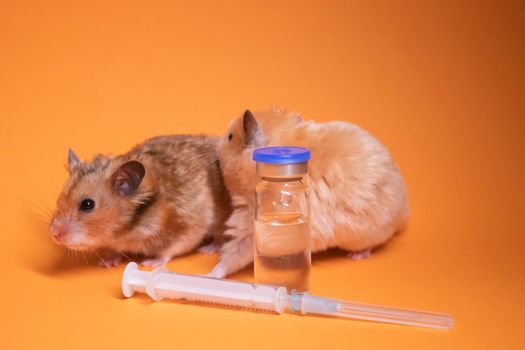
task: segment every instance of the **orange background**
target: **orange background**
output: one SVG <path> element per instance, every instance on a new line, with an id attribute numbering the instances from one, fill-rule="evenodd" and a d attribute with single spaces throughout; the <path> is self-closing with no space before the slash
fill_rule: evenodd
<path id="1" fill-rule="evenodd" d="M 0 1 L 0 79 L 1 231 L 0 341 L 2 348 L 265 348 L 410 348 L 523 348 L 525 340 L 524 153 L 525 32 L 523 3 L 492 1 L 405 1 L 363 2 L 351 1 L 208 1 Z M 87 159 L 98 153 L 121 153 L 150 136 L 169 133 L 224 133 L 230 119 L 248 108 L 258 110 L 281 104 L 319 121 L 348 120 L 368 129 L 389 147 L 405 176 L 410 191 L 411 213 L 409 228 L 366 261 L 348 261 L 340 251 L 313 256 L 312 293 L 386 305 L 450 312 L 456 316 L 456 326 L 451 332 L 323 318 L 263 314 L 168 302 L 153 303 L 143 296 L 125 300 L 119 291 L 122 266 L 112 269 L 97 268 L 81 255 L 69 256 L 52 242 L 40 210 L 51 211 L 67 175 L 64 166 L 68 146 Z M 217 261 L 217 257 L 192 254 L 169 263 L 170 269 L 192 273 L 207 273 Z M 251 268 L 232 276 L 236 279 L 251 280 Z"/>

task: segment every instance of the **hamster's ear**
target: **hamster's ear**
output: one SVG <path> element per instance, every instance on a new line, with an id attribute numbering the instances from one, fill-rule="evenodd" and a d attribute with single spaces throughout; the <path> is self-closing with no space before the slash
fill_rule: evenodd
<path id="1" fill-rule="evenodd" d="M 68 151 L 68 170 L 71 174 L 74 170 L 81 162 L 80 160 L 71 148 L 69 148 Z"/>
<path id="2" fill-rule="evenodd" d="M 243 127 L 245 135 L 245 146 L 255 145 L 256 144 L 261 143 L 262 139 L 262 132 L 256 120 L 251 111 L 246 110 L 243 116 Z"/>
<path id="3" fill-rule="evenodd" d="M 136 161 L 129 161 L 118 168 L 113 174 L 111 178 L 111 184 L 113 189 L 118 193 L 125 196 L 132 195 L 130 194 L 134 193 L 139 186 L 145 174 L 145 168 L 140 162 Z"/>

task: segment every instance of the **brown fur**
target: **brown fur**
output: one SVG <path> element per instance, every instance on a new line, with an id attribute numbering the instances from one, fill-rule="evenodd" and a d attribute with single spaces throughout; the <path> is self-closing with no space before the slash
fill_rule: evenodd
<path id="1" fill-rule="evenodd" d="M 385 242 L 396 232 L 404 228 L 408 215 L 408 203 L 405 184 L 399 171 L 388 151 L 378 140 L 357 126 L 344 122 L 316 123 L 312 121 L 303 121 L 298 114 L 275 109 L 255 115 L 255 127 L 242 116 L 233 120 L 229 130 L 219 143 L 218 153 L 226 185 L 232 197 L 234 210 L 227 222 L 228 229 L 225 234 L 233 238 L 222 247 L 221 260 L 209 275 L 223 277 L 253 262 L 253 250 L 252 244 L 254 212 L 254 190 L 257 180 L 252 153 L 255 148 L 270 146 L 300 146 L 308 148 L 313 152 L 309 165 L 309 175 L 304 179 L 310 191 L 311 220 L 311 251 L 320 251 L 332 247 L 337 247 L 353 252 L 365 252 Z"/>
<path id="2" fill-rule="evenodd" d="M 70 175 L 57 202 L 57 207 L 50 230 L 64 244 L 74 249 L 90 249 L 107 248 L 123 253 L 135 253 L 158 259 L 151 262 L 155 265 L 165 263 L 175 256 L 189 252 L 198 246 L 206 236 L 218 238 L 224 229 L 224 222 L 230 213 L 230 199 L 223 182 L 216 153 L 218 137 L 177 135 L 152 138 L 134 148 L 126 154 L 114 157 L 98 155 L 92 162 L 81 162 L 74 154 L 70 154 Z M 120 174 L 123 165 L 132 160 L 137 161 L 144 166 L 145 174 L 137 188 L 127 196 L 115 189 L 117 179 L 135 175 L 133 169 Z M 79 204 L 86 198 L 92 198 L 96 204 L 95 209 L 87 213 L 79 210 Z"/>

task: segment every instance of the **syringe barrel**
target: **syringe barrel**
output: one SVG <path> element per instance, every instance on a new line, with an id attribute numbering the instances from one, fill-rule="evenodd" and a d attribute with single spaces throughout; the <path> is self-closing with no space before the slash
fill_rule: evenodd
<path id="1" fill-rule="evenodd" d="M 122 284 L 123 294 L 128 297 L 132 296 L 135 292 L 146 292 L 153 300 L 160 300 L 164 298 L 178 299 L 196 302 L 208 303 L 282 313 L 287 305 L 287 291 L 285 287 L 265 285 L 255 285 L 250 283 L 219 279 L 201 276 L 187 275 L 170 272 L 163 268 L 156 269 L 151 272 L 140 271 L 135 263 L 129 263 L 124 273 Z"/>

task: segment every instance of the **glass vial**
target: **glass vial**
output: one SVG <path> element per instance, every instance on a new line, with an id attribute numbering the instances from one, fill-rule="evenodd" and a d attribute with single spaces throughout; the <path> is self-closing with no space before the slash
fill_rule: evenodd
<path id="1" fill-rule="evenodd" d="M 296 147 L 269 147 L 255 150 L 252 157 L 256 162 L 256 172 L 260 179 L 256 187 L 255 206 L 254 257 L 255 283 L 280 285 L 299 292 L 307 292 L 309 288 L 309 281 L 311 261 L 309 207 L 307 188 L 303 180 L 308 171 L 308 161 L 310 157 L 310 151 L 304 148 Z"/>

